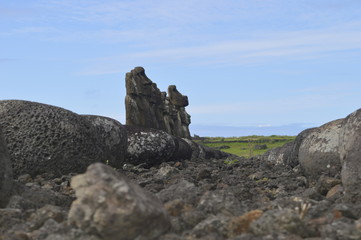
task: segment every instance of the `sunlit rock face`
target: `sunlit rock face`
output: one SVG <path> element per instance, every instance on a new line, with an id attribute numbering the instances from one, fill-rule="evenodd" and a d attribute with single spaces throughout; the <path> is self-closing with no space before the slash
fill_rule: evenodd
<path id="1" fill-rule="evenodd" d="M 338 176 L 339 177 L 341 169 L 341 165 L 339 153 L 339 135 L 341 130 L 343 119 L 339 119 L 325 124 L 311 132 L 304 138 L 300 146 L 299 151 L 299 163 L 305 174 L 307 176 L 316 181 L 321 175 L 326 175 L 332 177 Z"/>

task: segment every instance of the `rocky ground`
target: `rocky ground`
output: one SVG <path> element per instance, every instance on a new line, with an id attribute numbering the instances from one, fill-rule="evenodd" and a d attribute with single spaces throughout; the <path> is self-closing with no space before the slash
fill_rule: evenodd
<path id="1" fill-rule="evenodd" d="M 115 170 L 158 198 L 169 216 L 160 220 L 154 218 L 154 229 L 164 226 L 160 235 L 156 239 L 164 240 L 193 239 L 231 239 L 235 240 L 262 239 L 361 239 L 361 204 L 347 202 L 344 198 L 340 179 L 330 177 L 326 175 L 320 177 L 315 186 L 310 186 L 305 177 L 300 174 L 298 168 L 292 168 L 259 159 L 228 158 L 220 160 L 210 159 L 206 160 L 198 159 L 163 163 L 156 167 L 147 168 L 141 165 L 135 166 L 126 163 L 122 169 Z M 0 209 L 0 240 L 21 240 L 94 239 L 132 239 L 131 237 L 105 238 L 99 234 L 99 228 L 83 230 L 87 227 L 77 225 L 75 215 L 80 212 L 69 214 L 70 205 L 76 198 L 74 184 L 69 185 L 74 174 L 54 178 L 52 174 L 42 174 L 33 178 L 28 175 L 22 175 L 17 178 L 12 196 L 6 208 Z M 138 223 L 137 231 L 148 228 L 147 223 Z M 112 221 L 107 221 L 105 227 L 111 228 Z M 80 205 L 85 208 L 88 201 L 83 201 Z M 107 215 L 106 209 L 99 214 Z M 77 188 L 77 196 L 82 191 Z M 134 229 L 130 224 L 127 229 Z M 168 227 L 165 221 L 171 222 Z M 84 184 L 77 182 L 78 186 Z M 102 216 L 104 220 L 108 216 Z"/>

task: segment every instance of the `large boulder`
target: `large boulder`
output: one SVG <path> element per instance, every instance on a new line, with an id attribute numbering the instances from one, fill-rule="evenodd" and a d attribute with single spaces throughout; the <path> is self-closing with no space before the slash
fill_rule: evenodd
<path id="1" fill-rule="evenodd" d="M 350 201 L 361 201 L 361 195 L 360 191 L 361 187 L 361 109 L 360 109 L 347 116 L 344 121 L 340 132 L 339 147 L 340 158 L 342 165 L 342 172 L 341 172 L 343 187 L 344 185 L 345 192 Z"/>
<path id="2" fill-rule="evenodd" d="M 117 168 L 121 168 L 125 160 L 126 153 L 127 149 L 127 132 L 125 128 L 121 123 L 116 120 L 109 118 L 100 116 L 90 115 L 83 116 L 88 119 L 93 125 L 97 130 L 98 134 L 98 138 L 103 144 L 106 149 L 104 151 L 106 156 L 107 162 L 110 166 Z"/>
<path id="3" fill-rule="evenodd" d="M 83 172 L 92 163 L 100 161 L 104 163 L 107 159 L 106 148 L 95 126 L 86 118 L 65 109 L 49 105 L 27 101 L 13 100 L 0 101 L 0 123 L 3 127 L 4 133 L 7 143 L 15 177 L 24 174 L 29 174 L 33 176 L 45 172 L 54 174 L 58 176 L 72 172 Z"/>
<path id="4" fill-rule="evenodd" d="M 77 200 L 73 202 L 68 217 L 69 223 L 77 226 L 85 232 L 101 236 L 101 239 L 114 240 L 127 240 L 136 239 L 140 240 L 155 239 L 170 228 L 170 222 L 169 217 L 159 199 L 150 193 L 144 190 L 110 167 L 100 163 L 96 163 L 88 167 L 86 174 L 75 176 L 70 183 L 76 192 Z"/>
<path id="5" fill-rule="evenodd" d="M 326 175 L 330 177 L 340 176 L 341 169 L 341 165 L 339 153 L 339 135 L 342 127 L 343 119 L 339 119 L 325 124 L 320 127 L 316 128 L 303 138 L 299 148 L 298 159 L 300 166 L 304 173 L 309 179 L 313 180 L 317 180 L 322 175 Z"/>
<path id="6" fill-rule="evenodd" d="M 317 128 L 311 128 L 303 131 L 299 134 L 297 136 L 291 148 L 286 161 L 285 164 L 286 165 L 293 167 L 296 167 L 298 164 L 299 166 L 299 149 L 304 139 L 310 134 L 314 131 L 316 131 Z"/>
<path id="7" fill-rule="evenodd" d="M 127 151 L 126 162 L 136 165 L 140 164 L 144 164 L 148 166 L 156 165 L 166 161 L 170 160 L 174 154 L 176 150 L 176 145 L 174 139 L 174 137 L 164 131 L 155 129 L 130 126 L 126 126 L 127 133 L 128 137 L 128 146 Z"/>
<path id="8" fill-rule="evenodd" d="M 283 145 L 283 146 L 271 149 L 261 156 L 261 159 L 267 161 L 274 163 L 276 165 L 286 165 L 291 152 L 294 145 L 294 142 L 290 142 Z"/>
<path id="9" fill-rule="evenodd" d="M 5 140 L 3 136 L 1 126 L 0 128 L 0 197 L 0 208 L 5 207 L 10 197 L 12 188 L 12 169 L 8 151 L 7 146 Z"/>

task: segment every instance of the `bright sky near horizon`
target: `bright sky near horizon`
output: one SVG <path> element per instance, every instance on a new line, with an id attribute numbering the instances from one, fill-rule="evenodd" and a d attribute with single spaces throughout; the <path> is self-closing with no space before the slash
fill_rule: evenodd
<path id="1" fill-rule="evenodd" d="M 175 0 L 171 1 L 161 0 L 20 0 L 0 1 L 0 99 L 23 99 L 59 106 L 81 114 L 93 114 L 111 117 L 125 123 L 125 73 L 137 66 L 144 66 L 147 75 L 162 91 L 166 91 L 168 85 L 176 84 L 180 92 L 188 96 L 191 105 L 186 109 L 192 117 L 191 133 L 204 136 L 238 136 L 254 134 L 264 135 L 279 134 L 295 135 L 303 129 L 319 125 L 345 116 L 361 107 L 361 0 Z"/>

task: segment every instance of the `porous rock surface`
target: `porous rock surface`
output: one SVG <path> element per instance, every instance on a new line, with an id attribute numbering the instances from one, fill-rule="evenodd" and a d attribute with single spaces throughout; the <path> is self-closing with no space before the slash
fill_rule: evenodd
<path id="1" fill-rule="evenodd" d="M 150 193 L 145 191 L 110 167 L 100 163 L 97 163 L 89 166 L 86 173 L 77 176 L 72 179 L 71 184 L 76 193 L 77 200 L 73 202 L 69 212 L 69 220 L 70 224 L 74 224 L 87 233 L 99 235 L 101 238 L 109 240 L 155 239 L 170 228 L 170 223 L 169 216 L 158 199 Z"/>
<path id="2" fill-rule="evenodd" d="M 12 169 L 8 151 L 6 143 L 4 137 L 2 133 L 1 124 L 0 127 L 0 207 L 4 207 L 7 203 L 10 197 L 12 188 L 12 180 L 13 178 L 12 173 Z"/>
<path id="3" fill-rule="evenodd" d="M 69 240 L 78 239 L 107 240 L 111 238 L 100 235 L 99 230 L 106 232 L 120 231 L 120 228 L 114 228 L 111 216 L 122 213 L 122 206 L 118 206 L 122 197 L 116 194 L 123 190 L 130 192 L 147 191 L 157 195 L 162 203 L 157 208 L 159 212 L 166 210 L 169 216 L 171 228 L 156 238 L 162 240 L 230 239 L 234 240 L 259 239 L 350 239 L 359 239 L 361 235 L 360 222 L 361 224 L 361 203 L 344 203 L 342 191 L 327 199 L 320 188 L 308 188 L 301 173 L 293 171 L 290 166 L 278 165 L 257 158 L 239 159 L 196 159 L 177 162 L 172 161 L 148 168 L 143 165 L 134 166 L 126 165 L 121 169 L 115 170 L 107 166 L 96 164 L 96 171 L 83 174 L 73 180 L 79 184 L 76 188 L 78 198 L 69 212 L 70 203 L 60 204 L 66 199 L 74 199 L 74 189 L 68 184 L 72 175 L 65 175 L 58 178 L 43 174 L 34 178 L 24 175 L 16 179 L 16 184 L 22 186 L 28 193 L 42 190 L 48 194 L 52 192 L 52 197 L 43 198 L 41 204 L 32 203 L 39 197 L 29 198 L 29 203 L 20 205 L 16 199 L 10 200 L 9 207 L 0 210 L 0 239 L 16 239 L 45 240 L 62 239 Z M 138 229 L 142 232 L 149 228 L 145 225 L 133 222 L 129 228 Z M 126 185 L 115 171 L 125 176 L 139 187 L 130 184 Z M 130 207 L 123 211 L 128 212 L 135 208 Z M 106 219 L 98 222 L 93 219 Z M 325 183 L 330 183 L 329 179 L 325 179 Z M 136 219 L 136 215 L 129 218 Z M 82 215 L 83 210 L 86 214 Z"/>
<path id="4" fill-rule="evenodd" d="M 171 161 L 179 161 L 187 159 L 203 158 L 208 159 L 213 159 L 211 158 L 219 159 L 232 156 L 233 155 L 219 150 L 198 144 L 191 140 L 185 138 L 183 139 L 173 136 L 161 130 L 149 128 L 130 126 L 125 125 L 125 128 L 127 132 L 128 140 L 128 144 L 126 158 L 125 162 L 129 164 L 136 165 L 143 164 L 147 166 L 151 166 L 158 165 L 164 162 Z"/>
<path id="5" fill-rule="evenodd" d="M 293 167 L 295 171 L 300 171 L 304 174 L 311 185 L 320 185 L 326 178 L 335 179 L 330 182 L 342 182 L 347 201 L 356 202 L 360 200 L 361 196 L 359 192 L 361 175 L 361 140 L 361 108 L 343 119 L 334 120 L 319 127 L 305 130 L 299 134 L 294 142 L 277 149 L 271 150 L 262 156 L 262 159 L 270 161 L 276 164 L 281 164 Z M 325 184 L 330 186 L 322 192 L 326 192 L 338 184 L 333 185 Z"/>
<path id="6" fill-rule="evenodd" d="M 116 120 L 107 117 L 91 115 L 82 115 L 90 121 L 97 130 L 99 139 L 103 144 L 106 149 L 104 150 L 106 159 L 108 164 L 114 167 L 119 168 L 122 166 L 125 161 L 126 154 L 127 148 L 127 132 L 125 128 L 121 123 Z"/>
<path id="7" fill-rule="evenodd" d="M 126 138 L 125 131 L 121 130 L 120 124 L 110 120 L 106 122 L 104 118 L 89 117 L 85 117 L 59 107 L 33 102 L 17 100 L 5 100 L 0 102 L 0 124 L 3 128 L 3 132 L 6 139 L 14 174 L 16 177 L 26 173 L 32 176 L 43 173 L 51 173 L 59 176 L 73 172 L 80 172 L 85 171 L 86 167 L 92 163 L 97 162 L 104 162 L 109 159 L 116 166 L 123 164 L 114 161 L 123 161 L 124 156 L 120 156 L 126 145 Z M 112 133 L 107 132 L 109 126 L 112 128 Z M 120 134 L 116 133 L 119 129 Z M 116 138 L 112 137 L 117 134 Z"/>
<path id="8" fill-rule="evenodd" d="M 298 160 L 303 171 L 306 176 L 313 180 L 317 180 L 322 175 L 327 175 L 330 177 L 340 176 L 341 166 L 339 151 L 339 135 L 343 124 L 343 119 L 339 119 L 328 123 L 319 127 L 315 129 L 306 136 L 303 140 L 299 148 Z"/>
<path id="9" fill-rule="evenodd" d="M 284 145 L 283 146 L 272 149 L 271 149 L 264 154 L 262 155 L 262 159 L 266 161 L 269 161 L 277 165 L 281 165 L 286 164 L 286 163 L 291 152 L 294 144 L 294 142 L 289 142 L 291 143 L 287 143 Z"/>
<path id="10" fill-rule="evenodd" d="M 345 118 L 341 131 L 340 136 L 340 157 L 342 165 L 342 182 L 345 188 L 346 193 L 350 196 L 350 200 L 355 201 L 361 201 L 360 187 L 361 189 L 361 124 L 361 108 L 351 114 Z"/>
<path id="11" fill-rule="evenodd" d="M 176 149 L 174 138 L 169 134 L 161 130 L 147 128 L 143 128 L 131 126 L 126 126 L 128 137 L 128 144 L 126 162 L 136 165 L 141 164 L 145 164 L 149 166 L 162 163 L 169 160 L 173 155 Z"/>
<path id="12" fill-rule="evenodd" d="M 248 159 L 235 157 L 200 145 L 188 139 L 175 143 L 180 139 L 163 132 L 174 150 L 168 160 L 156 160 L 157 164 L 147 164 L 148 156 L 115 169 L 100 163 L 92 164 L 85 174 L 78 175 L 66 173 L 62 175 L 50 171 L 37 175 L 25 173 L 15 178 L 12 188 L 12 194 L 5 208 L 0 208 L 0 239 L 51 240 L 89 239 L 94 240 L 125 239 L 194 240 L 198 239 L 237 240 L 270 239 L 361 239 L 360 170 L 360 148 L 361 110 L 357 110 L 342 121 L 303 131 L 294 142 L 262 157 L 256 157 Z M 342 166 L 342 180 L 339 175 L 323 174 L 322 164 L 316 161 L 303 161 L 302 157 L 322 156 L 321 152 L 326 149 L 326 155 L 336 149 L 334 132 L 339 132 L 338 152 Z M 103 130 L 110 124 L 91 120 L 86 117 L 82 118 L 99 139 L 110 138 L 110 144 L 101 148 L 108 149 L 116 141 Z M 318 180 L 312 183 L 311 164 L 321 174 Z M 126 129 L 128 137 L 139 131 Z M 316 151 L 306 151 L 308 146 L 315 147 Z M 176 152 L 181 149 L 188 158 Z M 103 135 L 99 138 L 99 130 Z M 154 137 L 154 141 L 160 140 Z"/>
<path id="13" fill-rule="evenodd" d="M 190 115 L 186 112 L 185 108 L 188 104 L 188 98 L 180 93 L 174 85 L 170 85 L 168 88 L 168 97 L 166 92 L 161 92 L 155 83 L 153 82 L 146 76 L 144 68 L 140 67 L 137 67 L 126 74 L 126 92 L 127 94 L 125 99 L 126 113 L 126 125 L 157 129 L 162 130 L 172 135 L 177 137 L 190 139 L 189 125 L 190 123 Z"/>

